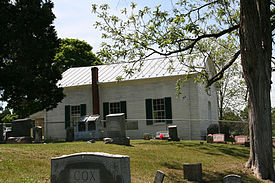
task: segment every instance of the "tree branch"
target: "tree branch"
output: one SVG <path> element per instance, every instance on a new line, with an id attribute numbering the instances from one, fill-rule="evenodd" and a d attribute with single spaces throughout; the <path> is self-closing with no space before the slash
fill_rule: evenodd
<path id="1" fill-rule="evenodd" d="M 199 13 L 199 10 L 203 9 L 203 8 L 216 3 L 220 1 L 218 0 L 211 2 L 203 5 L 197 8 L 191 10 L 187 13 L 183 15 L 186 16 L 190 15 L 192 12 L 198 11 Z"/>
<path id="2" fill-rule="evenodd" d="M 218 73 L 209 80 L 208 81 L 206 88 L 207 87 L 211 86 L 214 82 L 215 82 L 219 80 L 223 77 L 224 71 L 228 69 L 236 60 L 240 54 L 240 49 L 239 51 L 235 53 L 232 59 L 223 67 L 221 71 L 218 72 L 220 73 Z"/>
<path id="3" fill-rule="evenodd" d="M 185 51 L 194 47 L 197 42 L 205 38 L 209 38 L 214 37 L 212 38 L 217 38 L 223 35 L 231 32 L 239 28 L 239 24 L 237 25 L 236 25 L 220 32 L 211 34 L 207 34 L 199 36 L 195 39 L 188 39 L 190 40 L 194 41 L 193 42 L 186 46 L 181 49 L 175 50 L 176 51 L 172 51 L 165 53 L 163 53 L 158 51 L 153 48 L 147 47 L 147 49 L 152 51 L 158 54 L 163 56 L 167 56 L 177 53 Z M 183 40 L 178 40 L 177 42 L 185 41 L 185 39 L 181 39 Z"/>

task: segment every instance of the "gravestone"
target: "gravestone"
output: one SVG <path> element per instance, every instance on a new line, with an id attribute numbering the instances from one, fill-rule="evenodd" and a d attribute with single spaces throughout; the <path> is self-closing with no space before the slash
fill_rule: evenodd
<path id="1" fill-rule="evenodd" d="M 129 156 L 119 155 L 114 155 L 105 153 L 97 152 L 85 152 L 83 153 L 79 153 L 68 155 L 63 156 L 51 159 L 51 183 L 131 183 L 130 168 L 130 160 Z"/>
<path id="2" fill-rule="evenodd" d="M 183 165 L 183 169 L 184 179 L 186 179 L 190 181 L 193 181 L 202 182 L 202 164 L 200 163 L 188 163 Z"/>
<path id="3" fill-rule="evenodd" d="M 154 183 L 163 183 L 163 182 L 165 175 L 162 171 L 158 170 L 157 171 L 154 179 Z"/>
<path id="4" fill-rule="evenodd" d="M 42 127 L 40 126 L 35 127 L 33 128 L 34 136 L 34 141 L 35 143 L 39 143 L 42 142 Z"/>
<path id="5" fill-rule="evenodd" d="M 66 129 L 66 141 L 68 142 L 72 142 L 74 139 L 74 127 L 69 127 L 67 128 Z"/>
<path id="6" fill-rule="evenodd" d="M 167 140 L 177 141 L 181 140 L 178 138 L 177 127 L 176 125 L 171 125 L 173 126 L 168 126 L 169 135 L 169 139 Z"/>
<path id="7" fill-rule="evenodd" d="M 232 174 L 225 176 L 223 179 L 223 183 L 241 183 L 242 181 L 241 180 L 241 176 L 233 174 Z"/>
<path id="8" fill-rule="evenodd" d="M 106 116 L 106 132 L 107 138 L 111 138 L 112 140 L 111 144 L 126 145 L 130 145 L 130 139 L 126 137 L 125 118 L 125 114 L 123 113 L 119 113 L 117 114 L 110 114 Z"/>
<path id="9" fill-rule="evenodd" d="M 213 134 L 213 142 L 216 143 L 225 143 L 225 135 L 223 134 Z"/>
<path id="10" fill-rule="evenodd" d="M 119 113 L 117 114 L 110 114 L 106 116 L 106 127 L 107 137 L 112 138 L 122 137 L 126 137 L 125 122 L 125 114 L 123 113 Z"/>
<path id="11" fill-rule="evenodd" d="M 246 136 L 235 136 L 235 143 L 237 144 L 244 145 L 246 141 L 247 142 L 248 141 L 248 137 Z"/>

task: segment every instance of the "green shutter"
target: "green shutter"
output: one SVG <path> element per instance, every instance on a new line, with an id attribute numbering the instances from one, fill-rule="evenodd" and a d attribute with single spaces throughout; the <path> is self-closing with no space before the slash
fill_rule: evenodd
<path id="1" fill-rule="evenodd" d="M 165 107 L 166 119 L 172 119 L 172 110 L 171 101 L 171 97 L 165 97 Z M 172 120 L 167 120 L 168 125 L 170 123 L 172 123 Z"/>
<path id="2" fill-rule="evenodd" d="M 86 104 L 81 104 L 80 107 L 80 114 L 81 116 L 85 116 L 86 114 Z"/>
<path id="3" fill-rule="evenodd" d="M 147 99 L 145 100 L 146 108 L 146 120 L 147 118 L 146 123 L 148 125 L 152 125 L 153 124 L 153 120 L 147 120 L 149 119 L 153 119 L 152 106 L 152 99 Z"/>
<path id="4" fill-rule="evenodd" d="M 103 115 L 105 121 L 106 119 L 106 115 L 110 114 L 109 113 L 109 102 L 104 102 L 103 105 Z"/>
<path id="5" fill-rule="evenodd" d="M 127 114 L 126 101 L 120 101 L 120 112 L 125 114 L 125 118 L 127 119 Z"/>
<path id="6" fill-rule="evenodd" d="M 65 128 L 66 130 L 69 126 L 70 128 L 70 105 L 66 105 L 65 108 Z"/>

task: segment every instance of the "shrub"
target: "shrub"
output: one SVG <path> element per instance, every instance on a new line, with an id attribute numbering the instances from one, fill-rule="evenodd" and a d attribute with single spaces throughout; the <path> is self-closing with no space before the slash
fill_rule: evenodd
<path id="1" fill-rule="evenodd" d="M 213 124 L 209 125 L 209 127 L 207 129 L 207 134 L 215 134 L 219 133 L 219 125 L 217 124 Z"/>

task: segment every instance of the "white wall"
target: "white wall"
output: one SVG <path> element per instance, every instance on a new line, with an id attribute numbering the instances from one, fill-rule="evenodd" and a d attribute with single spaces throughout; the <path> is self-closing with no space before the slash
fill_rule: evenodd
<path id="1" fill-rule="evenodd" d="M 178 98 L 176 95 L 176 82 L 180 77 L 169 77 L 165 78 L 160 78 L 143 80 L 129 81 L 123 81 L 116 83 L 107 83 L 99 84 L 100 110 L 101 116 L 103 113 L 103 102 L 113 102 L 126 101 L 127 109 L 127 119 L 146 119 L 145 100 L 149 98 L 154 99 L 167 97 L 171 97 L 172 107 L 172 119 L 200 119 L 204 109 L 202 105 L 206 105 L 204 101 L 198 86 L 194 84 L 192 79 L 184 83 L 182 89 L 181 94 Z M 91 86 L 83 86 L 81 87 L 73 87 L 63 89 L 66 96 L 60 104 L 54 109 L 47 112 L 45 121 L 46 135 L 48 139 L 65 139 L 66 135 L 65 126 L 65 105 L 75 105 L 86 104 L 87 110 L 87 114 L 92 114 L 92 90 Z M 178 121 L 176 120 L 172 123 L 178 125 L 178 134 L 181 139 L 186 139 L 199 140 L 201 137 L 201 123 L 198 121 Z M 146 121 L 139 122 L 139 130 L 127 130 L 127 136 L 134 138 L 142 138 L 145 133 L 153 133 L 167 128 L 166 124 L 146 125 Z M 215 110 L 215 105 L 213 105 L 211 109 Z M 191 126 L 191 130 L 187 130 L 190 128 Z"/>
<path id="2" fill-rule="evenodd" d="M 146 119 L 145 103 L 145 99 L 151 98 L 154 99 L 167 97 L 171 97 L 172 103 L 172 119 L 198 119 L 199 115 L 198 112 L 199 108 L 198 103 L 198 94 L 197 87 L 192 80 L 183 83 L 182 91 L 182 95 L 177 98 L 176 82 L 180 77 L 171 77 L 169 78 L 131 81 L 115 83 L 107 83 L 101 85 L 99 91 L 100 95 L 101 115 L 103 110 L 102 102 L 113 102 L 126 101 L 127 105 L 127 115 L 128 119 Z M 180 138 L 189 139 L 200 139 L 200 123 L 198 122 L 189 123 L 185 122 L 177 122 L 182 128 L 178 127 L 178 134 Z M 142 138 L 144 133 L 160 131 L 166 129 L 167 131 L 166 125 L 155 124 L 153 125 L 146 125 L 146 121 L 142 121 L 144 122 L 139 122 L 139 130 L 131 130 L 127 131 L 127 135 L 132 138 Z M 185 129 L 191 127 L 191 132 Z"/>
<path id="3" fill-rule="evenodd" d="M 215 86 L 213 84 L 210 88 L 210 91 L 207 92 L 206 88 L 202 85 L 198 85 L 199 101 L 198 99 L 199 105 L 199 118 L 201 119 L 205 119 L 205 121 L 201 121 L 200 123 L 201 129 L 201 135 L 203 136 L 207 135 L 207 129 L 210 124 L 213 124 L 218 122 L 208 121 L 211 120 L 218 120 L 218 112 L 217 95 Z M 210 109 L 211 110 L 209 115 L 209 109 Z M 209 108 L 209 107 L 209 103 L 211 107 Z"/>
<path id="4" fill-rule="evenodd" d="M 66 135 L 65 126 L 65 105 L 75 105 L 86 104 L 87 115 L 88 114 L 92 114 L 92 90 L 91 86 L 83 86 L 79 87 L 75 87 L 65 88 L 64 90 L 64 94 L 66 95 L 62 102 L 58 104 L 57 108 L 55 108 L 47 112 L 45 122 L 45 126 L 46 138 L 49 139 L 65 139 Z"/>

